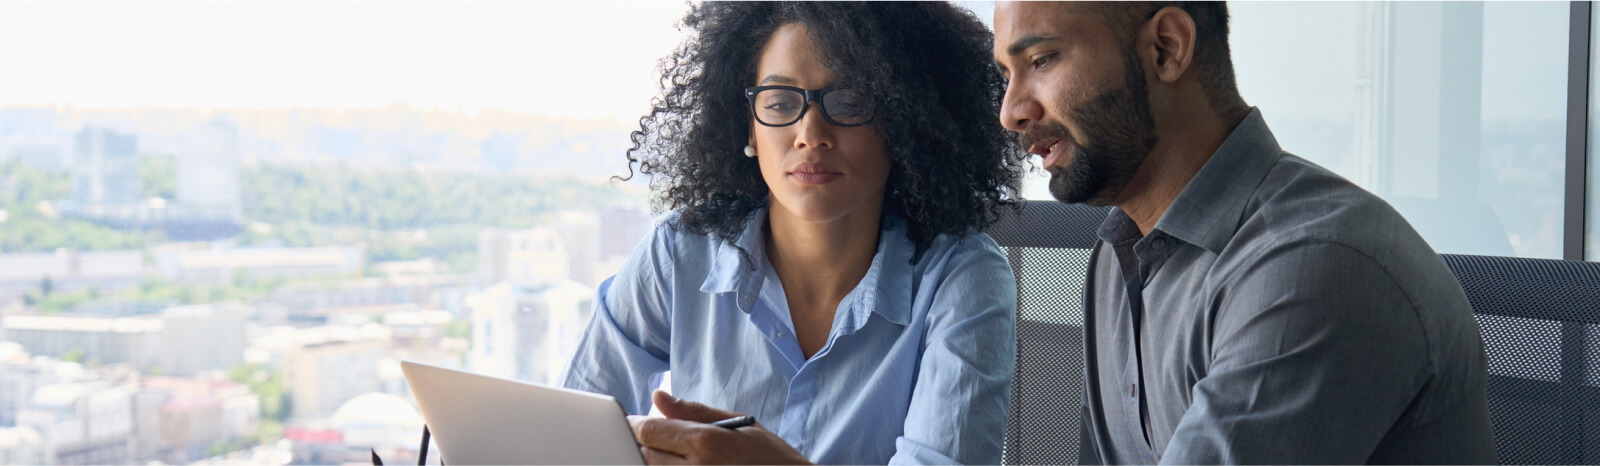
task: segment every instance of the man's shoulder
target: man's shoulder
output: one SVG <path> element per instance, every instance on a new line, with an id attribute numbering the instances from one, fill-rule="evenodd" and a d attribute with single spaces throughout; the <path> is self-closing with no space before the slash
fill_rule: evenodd
<path id="1" fill-rule="evenodd" d="M 1357 275 L 1393 282 L 1416 309 L 1429 313 L 1435 308 L 1453 314 L 1468 307 L 1456 280 L 1437 254 L 1400 213 L 1379 197 L 1331 171 L 1285 152 L 1256 190 L 1244 211 L 1240 228 L 1218 259 L 1215 269 L 1223 277 L 1237 278 L 1245 271 L 1296 271 L 1293 275 L 1311 274 L 1333 280 L 1351 280 Z"/>
<path id="2" fill-rule="evenodd" d="M 1328 244 L 1338 245 L 1369 257 L 1386 267 L 1399 266 L 1409 261 L 1422 260 L 1438 262 L 1437 255 L 1403 217 L 1384 200 L 1339 175 L 1286 151 L 1255 190 L 1242 215 L 1240 226 L 1222 255 L 1261 255 L 1267 249 L 1301 247 Z"/>

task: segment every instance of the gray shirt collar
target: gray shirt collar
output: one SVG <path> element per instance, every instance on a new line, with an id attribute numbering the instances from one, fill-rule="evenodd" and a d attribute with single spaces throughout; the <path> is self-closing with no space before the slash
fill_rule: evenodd
<path id="1" fill-rule="evenodd" d="M 1237 231 L 1245 208 L 1255 191 L 1282 153 L 1281 148 L 1265 123 L 1259 109 L 1253 107 L 1202 168 L 1180 193 L 1156 225 L 1154 229 L 1188 243 L 1200 246 L 1214 253 L 1220 253 Z M 1129 217 L 1119 208 L 1114 208 L 1100 229 L 1101 239 L 1113 244 L 1138 237 L 1138 231 Z"/>

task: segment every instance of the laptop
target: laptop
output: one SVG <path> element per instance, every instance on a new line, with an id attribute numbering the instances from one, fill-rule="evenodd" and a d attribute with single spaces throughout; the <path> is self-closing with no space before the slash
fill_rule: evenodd
<path id="1" fill-rule="evenodd" d="M 477 465 L 520 464 L 598 464 L 643 465 L 643 459 L 622 408 L 612 397 L 470 373 L 411 361 L 402 361 L 401 367 L 445 464 Z"/>

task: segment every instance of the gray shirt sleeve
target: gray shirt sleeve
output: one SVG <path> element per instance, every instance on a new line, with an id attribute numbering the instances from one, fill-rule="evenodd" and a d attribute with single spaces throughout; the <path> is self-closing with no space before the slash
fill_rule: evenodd
<path id="1" fill-rule="evenodd" d="M 1206 335 L 1211 359 L 1207 373 L 1195 375 L 1191 401 L 1161 459 L 1162 464 L 1228 464 L 1251 463 L 1294 464 L 1364 464 L 1392 425 L 1408 410 L 1430 364 L 1426 336 L 1412 301 L 1385 268 L 1366 254 L 1335 242 L 1300 239 L 1266 248 L 1234 277 L 1223 277 L 1224 288 L 1217 291 L 1215 320 Z"/>

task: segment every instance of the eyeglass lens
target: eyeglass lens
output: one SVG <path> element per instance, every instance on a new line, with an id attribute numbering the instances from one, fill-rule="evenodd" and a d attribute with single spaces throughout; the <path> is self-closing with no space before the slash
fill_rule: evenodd
<path id="1" fill-rule="evenodd" d="M 800 119 L 805 108 L 805 96 L 800 92 L 787 89 L 766 89 L 757 93 L 754 100 L 755 114 L 760 122 L 767 125 L 780 126 L 791 124 Z M 848 89 L 835 89 L 823 95 L 821 106 L 829 120 L 836 124 L 853 126 L 866 123 L 872 116 L 872 110 L 865 95 L 859 91 Z"/>

